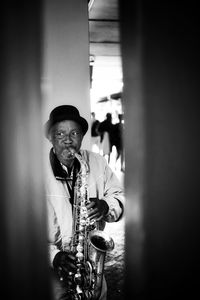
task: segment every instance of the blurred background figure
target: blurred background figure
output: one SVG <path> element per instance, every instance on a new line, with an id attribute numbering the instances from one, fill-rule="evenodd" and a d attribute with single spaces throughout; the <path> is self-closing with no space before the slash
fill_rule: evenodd
<path id="1" fill-rule="evenodd" d="M 92 112 L 91 115 L 91 135 L 92 147 L 92 151 L 98 153 L 100 152 L 100 136 L 98 130 L 98 126 L 99 128 L 100 121 L 96 119 L 96 117 L 95 112 Z"/>
<path id="2" fill-rule="evenodd" d="M 124 123 L 123 114 L 118 114 L 118 117 L 119 121 L 115 124 L 113 126 L 113 144 L 116 148 L 116 153 L 115 168 L 117 168 L 119 161 L 119 170 L 124 172 L 125 168 L 124 163 L 124 152 L 123 137 L 123 133 Z"/>
<path id="3" fill-rule="evenodd" d="M 100 135 L 100 152 L 106 159 L 109 164 L 110 160 L 110 156 L 112 151 L 113 141 L 113 130 L 112 117 L 111 113 L 107 113 L 106 116 L 105 120 L 101 122 L 100 123 L 98 127 L 98 131 Z"/>

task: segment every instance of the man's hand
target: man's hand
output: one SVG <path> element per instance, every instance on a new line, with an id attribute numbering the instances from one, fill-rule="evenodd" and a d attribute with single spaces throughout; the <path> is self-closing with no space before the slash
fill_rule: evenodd
<path id="1" fill-rule="evenodd" d="M 58 275 L 61 281 L 67 279 L 70 274 L 71 273 L 75 272 L 76 268 L 75 262 L 75 258 L 71 253 L 63 252 L 65 251 L 61 251 L 57 253 L 54 258 L 53 263 L 54 268 Z"/>
<path id="2" fill-rule="evenodd" d="M 108 212 L 109 208 L 107 203 L 105 202 L 107 201 L 96 199 L 98 198 L 90 198 L 90 202 L 87 206 L 88 211 L 88 215 L 90 219 L 91 220 L 96 219 L 94 220 L 99 221 L 105 217 Z"/>

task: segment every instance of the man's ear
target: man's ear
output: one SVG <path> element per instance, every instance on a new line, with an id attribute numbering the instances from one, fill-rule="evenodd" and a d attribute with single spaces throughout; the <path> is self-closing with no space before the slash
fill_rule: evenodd
<path id="1" fill-rule="evenodd" d="M 52 143 L 52 138 L 51 129 L 48 133 L 47 138 L 49 141 L 50 142 Z"/>

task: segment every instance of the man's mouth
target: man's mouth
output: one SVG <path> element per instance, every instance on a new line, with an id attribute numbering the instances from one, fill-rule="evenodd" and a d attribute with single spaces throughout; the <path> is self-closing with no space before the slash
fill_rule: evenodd
<path id="1" fill-rule="evenodd" d="M 67 159 L 71 159 L 75 157 L 76 156 L 74 156 L 76 152 L 74 148 L 72 147 L 67 147 L 69 148 L 65 148 L 62 152 L 62 154 L 63 158 Z"/>

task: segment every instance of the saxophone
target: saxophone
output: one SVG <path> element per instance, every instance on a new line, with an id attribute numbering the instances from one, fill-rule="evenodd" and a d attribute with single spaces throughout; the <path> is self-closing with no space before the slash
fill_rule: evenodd
<path id="1" fill-rule="evenodd" d="M 89 169 L 86 161 L 78 154 L 72 151 L 72 155 L 77 158 L 80 164 L 80 170 L 78 174 L 75 187 L 73 211 L 73 215 L 72 238 L 70 247 L 70 251 L 76 256 L 76 273 L 69 273 L 70 284 L 67 292 L 72 300 L 98 300 L 101 294 L 103 274 L 105 257 L 107 251 L 111 251 L 114 247 L 114 243 L 112 238 L 106 235 L 106 233 L 98 229 L 98 225 L 96 221 L 89 219 L 86 206 L 90 201 L 88 191 L 88 179 Z"/>

